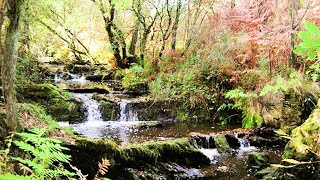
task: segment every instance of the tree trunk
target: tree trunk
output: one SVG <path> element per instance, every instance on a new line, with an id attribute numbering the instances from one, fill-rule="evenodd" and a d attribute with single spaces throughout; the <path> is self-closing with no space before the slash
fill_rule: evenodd
<path id="1" fill-rule="evenodd" d="M 19 22 L 21 10 L 22 10 L 23 0 L 9 0 L 7 6 L 8 4 L 7 16 L 9 20 L 9 25 L 6 32 L 6 36 L 5 41 L 3 55 L 1 70 L 2 80 L 4 99 L 4 105 L 6 112 L 6 124 L 11 131 L 15 131 L 20 128 L 20 126 L 17 117 L 16 103 L 15 90 L 15 86 L 16 64 L 18 56 L 18 50 L 19 28 Z"/>
<path id="2" fill-rule="evenodd" d="M 138 39 L 138 34 L 139 30 L 138 32 L 139 24 L 140 24 L 139 20 L 136 20 L 133 32 L 132 37 L 129 48 L 129 54 L 134 56 L 136 52 L 136 47 Z"/>
<path id="3" fill-rule="evenodd" d="M 174 51 L 176 49 L 177 33 L 178 26 L 179 24 L 179 20 L 181 12 L 182 3 L 181 0 L 178 0 L 177 5 L 175 20 L 173 24 L 172 31 L 172 38 L 171 47 Z"/>
<path id="4" fill-rule="evenodd" d="M 105 12 L 102 12 L 104 16 L 105 26 L 109 39 L 113 53 L 115 58 L 116 64 L 117 67 L 122 68 L 123 66 L 123 64 L 121 56 L 119 46 L 120 48 L 118 41 L 116 41 L 115 35 L 112 30 L 113 23 L 115 11 L 115 6 L 113 2 L 112 4 L 112 0 L 109 0 L 110 7 L 109 12 L 109 17 L 105 15 Z M 103 6 L 102 2 L 100 5 L 100 6 Z M 100 7 L 102 8 L 104 7 Z"/>

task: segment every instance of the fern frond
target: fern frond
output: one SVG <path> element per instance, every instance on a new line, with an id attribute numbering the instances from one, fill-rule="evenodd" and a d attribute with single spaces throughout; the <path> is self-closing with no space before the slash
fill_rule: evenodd
<path id="1" fill-rule="evenodd" d="M 58 177 L 63 176 L 71 177 L 75 175 L 76 175 L 76 174 L 64 169 L 58 169 L 54 170 L 47 170 L 45 173 L 45 177 L 50 178 Z"/>
<path id="2" fill-rule="evenodd" d="M 98 165 L 99 169 L 96 174 L 94 178 L 94 179 L 98 179 L 98 176 L 99 174 L 104 175 L 109 171 L 107 170 L 110 165 L 111 165 L 109 160 L 104 158 L 102 158 L 102 163 L 98 162 Z"/>
<path id="3" fill-rule="evenodd" d="M 29 176 L 24 176 L 16 175 L 8 173 L 6 174 L 0 174 L 0 179 L 3 180 L 36 180 L 36 178 Z"/>
<path id="4" fill-rule="evenodd" d="M 14 157 L 16 158 L 11 158 L 18 161 L 19 161 L 19 162 L 28 166 L 32 168 L 36 175 L 38 175 L 42 173 L 45 169 L 46 168 L 42 166 L 42 165 L 28 159 L 23 159 L 19 157 Z"/>

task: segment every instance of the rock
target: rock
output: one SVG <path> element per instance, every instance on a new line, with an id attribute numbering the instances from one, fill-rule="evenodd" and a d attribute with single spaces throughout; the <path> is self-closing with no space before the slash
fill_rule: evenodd
<path id="1" fill-rule="evenodd" d="M 249 140 L 250 144 L 257 147 L 283 147 L 288 141 L 287 139 L 279 137 L 275 132 L 276 129 L 272 128 L 266 128 L 262 127 L 264 128 L 258 128 L 251 132 L 252 133 L 246 134 L 245 133 L 244 138 Z"/>
<path id="2" fill-rule="evenodd" d="M 269 179 L 274 176 L 277 179 L 319 179 L 320 175 L 320 168 L 319 163 L 311 163 L 320 160 L 320 124 L 320 98 L 316 107 L 312 113 L 306 121 L 302 125 L 298 127 L 293 130 L 290 136 L 291 139 L 288 143 L 285 148 L 283 157 L 290 160 L 289 162 L 283 162 L 282 165 L 292 165 L 290 162 L 291 159 L 293 159 L 295 163 L 296 161 L 303 162 L 311 162 L 306 164 L 300 164 L 297 166 L 289 168 L 279 168 L 263 177 L 265 179 Z"/>
<path id="3" fill-rule="evenodd" d="M 66 92 L 62 91 L 57 87 L 51 84 L 46 83 L 44 84 L 27 85 L 22 88 L 18 88 L 18 98 L 19 102 L 32 102 L 41 104 L 51 116 L 58 120 L 73 122 L 71 123 L 82 121 L 84 116 L 84 112 L 81 106 L 82 103 L 73 98 L 72 95 Z"/>
<path id="4" fill-rule="evenodd" d="M 97 101 L 100 103 L 100 111 L 102 115 L 103 119 L 108 120 L 114 121 L 119 119 L 120 110 L 118 104 L 115 104 L 117 103 L 101 100 Z"/>
<path id="5" fill-rule="evenodd" d="M 95 82 L 100 82 L 114 79 L 114 72 L 109 72 L 105 74 L 93 75 L 89 75 L 85 76 L 87 81 L 88 80 Z"/>
<path id="6" fill-rule="evenodd" d="M 214 138 L 216 147 L 219 153 L 229 153 L 231 152 L 231 148 L 228 143 L 226 138 L 225 135 L 219 134 L 220 135 L 216 135 Z"/>
<path id="7" fill-rule="evenodd" d="M 267 154 L 258 152 L 252 152 L 248 154 L 248 165 L 251 166 L 255 167 L 260 168 L 268 166 L 269 156 Z"/>
<path id="8" fill-rule="evenodd" d="M 304 119 L 303 117 L 308 117 L 311 112 L 308 106 L 312 106 L 312 103 L 308 105 L 308 100 L 312 99 L 316 96 L 304 92 L 300 93 L 292 89 L 285 93 L 280 92 L 276 93 L 271 93 L 261 98 L 261 103 L 264 105 L 261 112 L 261 115 L 264 121 L 264 125 L 275 128 L 280 128 L 288 132 L 292 131 L 296 127 L 302 124 Z"/>
<path id="9" fill-rule="evenodd" d="M 124 89 L 124 93 L 129 95 L 132 96 L 141 96 L 145 95 L 149 93 L 149 89 L 148 84 L 140 83 L 142 84 L 137 84 L 133 87 L 127 88 Z"/>
<path id="10" fill-rule="evenodd" d="M 96 70 L 97 68 L 93 66 L 86 64 L 69 64 L 65 66 L 64 70 L 75 74 L 93 74 Z"/>
<path id="11" fill-rule="evenodd" d="M 239 140 L 234 136 L 236 135 L 230 134 L 226 134 L 225 137 L 229 145 L 232 149 L 236 149 L 240 147 L 240 143 Z"/>
<path id="12" fill-rule="evenodd" d="M 104 94 L 108 94 L 109 92 L 108 90 L 101 88 L 96 87 L 94 88 L 81 88 L 77 89 L 79 88 L 73 89 L 66 89 L 67 91 L 75 93 L 93 93 Z"/>
<path id="13" fill-rule="evenodd" d="M 190 134 L 191 138 L 190 136 L 190 141 L 198 148 L 216 148 L 214 137 L 212 136 L 199 133 L 192 133 Z"/>
<path id="14" fill-rule="evenodd" d="M 226 166 L 219 166 L 217 169 L 217 171 L 224 172 L 228 172 L 229 170 L 230 169 Z"/>
<path id="15" fill-rule="evenodd" d="M 97 163 L 103 158 L 110 160 L 111 165 L 108 170 L 107 177 L 113 179 L 120 179 L 126 175 L 124 179 L 131 179 L 138 176 L 140 180 L 142 176 L 155 177 L 161 174 L 166 176 L 170 174 L 174 177 L 168 176 L 175 180 L 174 175 L 180 174 L 181 171 L 175 173 L 172 171 L 176 171 L 180 168 L 175 168 L 175 165 L 191 168 L 210 164 L 210 160 L 198 150 L 191 145 L 187 139 L 182 139 L 174 141 L 155 142 L 139 145 L 133 145 L 121 148 L 112 141 L 103 139 L 94 141 L 84 138 L 78 138 L 75 145 L 68 145 L 70 152 L 68 152 L 72 157 L 72 163 L 78 165 L 77 167 L 81 170 L 83 174 L 89 174 L 88 179 L 92 179 L 98 169 Z M 129 174 L 128 169 L 131 169 Z M 144 169 L 144 171 L 140 170 Z"/>

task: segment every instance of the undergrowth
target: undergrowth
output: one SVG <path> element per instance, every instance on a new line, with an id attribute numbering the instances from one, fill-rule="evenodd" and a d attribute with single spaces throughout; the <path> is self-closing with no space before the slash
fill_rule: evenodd
<path id="1" fill-rule="evenodd" d="M 24 171 L 24 175 L 18 175 L 12 172 L 8 172 L 7 165 L 3 166 L 2 175 L 0 175 L 0 179 L 8 180 L 17 179 L 35 179 L 40 180 L 49 179 L 53 179 L 61 177 L 72 177 L 76 174 L 65 169 L 62 163 L 69 163 L 71 156 L 63 153 L 69 149 L 61 145 L 62 141 L 45 137 L 47 132 L 47 129 L 33 128 L 28 132 L 16 133 L 17 137 L 17 140 L 9 141 L 8 147 L 5 151 L 7 158 L 5 164 L 13 163 L 15 161 L 20 163 Z M 11 142 L 12 143 L 25 153 L 25 156 L 15 157 L 8 156 L 11 146 Z"/>

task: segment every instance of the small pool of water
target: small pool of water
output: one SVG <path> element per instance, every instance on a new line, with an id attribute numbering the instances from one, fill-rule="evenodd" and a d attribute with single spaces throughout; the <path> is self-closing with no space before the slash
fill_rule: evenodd
<path id="1" fill-rule="evenodd" d="M 110 139 L 116 141 L 118 144 L 123 145 L 137 143 L 141 143 L 149 141 L 157 141 L 187 137 L 189 137 L 191 132 L 194 132 L 206 134 L 239 128 L 239 126 L 230 126 L 222 127 L 217 124 L 209 123 L 192 123 L 176 122 L 172 120 L 165 121 L 167 122 L 149 121 L 88 121 L 83 123 L 75 124 L 69 124 L 65 122 L 60 122 L 60 125 L 64 126 L 68 126 L 75 130 L 78 133 L 84 136 L 92 139 L 103 138 Z"/>
<path id="2" fill-rule="evenodd" d="M 249 167 L 248 162 L 248 153 L 253 151 L 243 151 L 240 147 L 240 149 L 236 151 L 231 154 L 222 154 L 216 153 L 215 158 L 212 165 L 205 167 L 201 169 L 204 175 L 204 179 L 227 180 L 255 180 L 254 174 L 258 170 Z M 283 150 L 283 148 L 258 148 L 254 151 L 265 153 L 269 155 L 269 164 L 277 164 L 281 162 L 281 158 Z"/>

